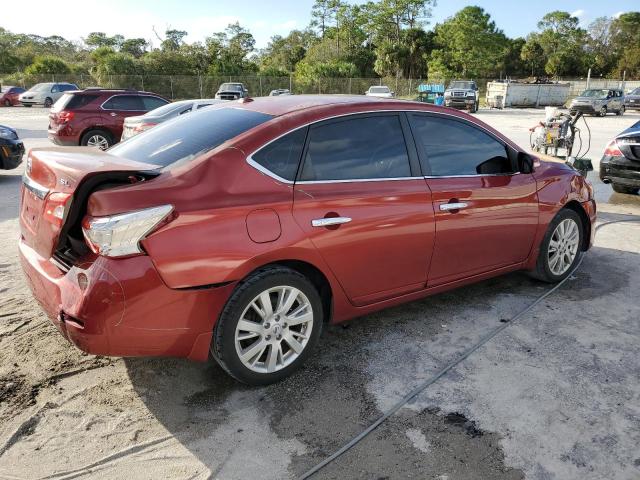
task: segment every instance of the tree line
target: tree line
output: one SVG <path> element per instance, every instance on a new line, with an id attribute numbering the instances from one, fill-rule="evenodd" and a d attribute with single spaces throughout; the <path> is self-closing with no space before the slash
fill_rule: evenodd
<path id="1" fill-rule="evenodd" d="M 445 78 L 550 77 L 584 76 L 590 67 L 594 76 L 640 78 L 640 12 L 628 12 L 615 17 L 599 17 L 586 28 L 581 27 L 577 18 L 562 10 L 545 14 L 537 24 L 537 30 L 522 38 L 508 38 L 486 11 L 478 6 L 465 7 L 449 18 L 429 28 L 433 8 L 437 8 L 435 0 L 380 0 L 354 5 L 338 0 L 315 0 L 311 12 L 311 22 L 306 29 L 293 30 L 286 36 L 274 35 L 265 48 L 257 49 L 252 33 L 238 23 L 230 24 L 223 32 L 214 32 L 202 42 L 186 43 L 187 31 L 170 29 L 157 36 L 155 47 L 149 40 L 95 32 L 80 41 L 71 41 L 60 36 L 41 37 L 37 35 L 15 34 L 0 27 L 0 73 L 51 74 L 88 74 L 99 80 L 108 75 L 233 75 L 294 76 L 298 82 L 313 82 L 316 78 L 349 77 Z"/>

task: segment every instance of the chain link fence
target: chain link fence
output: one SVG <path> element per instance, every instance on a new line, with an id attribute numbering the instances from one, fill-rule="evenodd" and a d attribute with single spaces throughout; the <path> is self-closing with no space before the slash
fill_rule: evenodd
<path id="1" fill-rule="evenodd" d="M 436 78 L 422 79 L 411 79 L 390 77 L 378 78 L 318 78 L 307 81 L 298 80 L 295 76 L 279 77 L 250 76 L 136 75 L 105 75 L 101 77 L 85 74 L 61 74 L 27 75 L 20 73 L 0 74 L 0 85 L 11 85 L 29 88 L 37 83 L 50 82 L 67 82 L 77 84 L 79 88 L 95 87 L 144 90 L 156 93 L 172 100 L 195 98 L 212 98 L 220 85 L 225 82 L 241 82 L 247 87 L 251 96 L 265 96 L 275 89 L 287 89 L 296 94 L 363 94 L 371 85 L 386 85 L 400 98 L 416 98 L 418 85 L 422 83 L 441 83 L 448 84 L 451 79 Z M 587 88 L 623 88 L 626 92 L 640 86 L 640 81 L 626 81 L 610 79 L 592 79 L 588 82 L 583 78 L 559 80 L 571 84 L 570 97 L 576 96 Z M 486 85 L 491 79 L 477 79 L 481 99 L 485 99 Z"/>

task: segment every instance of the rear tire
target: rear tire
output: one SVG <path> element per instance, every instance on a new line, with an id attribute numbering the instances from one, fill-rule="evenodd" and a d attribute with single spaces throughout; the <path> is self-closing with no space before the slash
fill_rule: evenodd
<path id="1" fill-rule="evenodd" d="M 30 104 L 23 104 L 23 106 L 27 108 L 31 108 L 33 106 Z"/>
<path id="2" fill-rule="evenodd" d="M 612 183 L 612 187 L 615 192 L 623 194 L 628 194 L 632 195 L 637 194 L 640 189 L 636 187 L 631 187 L 625 186 L 618 184 Z"/>
<path id="3" fill-rule="evenodd" d="M 100 129 L 95 129 L 87 132 L 82 136 L 80 143 L 81 146 L 90 146 L 99 148 L 103 150 L 110 147 L 115 143 L 110 133 Z"/>
<path id="4" fill-rule="evenodd" d="M 615 113 L 619 116 L 621 116 L 625 113 L 625 109 L 624 105 Z"/>
<path id="5" fill-rule="evenodd" d="M 300 273 L 285 267 L 274 266 L 257 271 L 237 287 L 229 299 L 214 329 L 210 352 L 223 369 L 238 381 L 251 385 L 266 385 L 282 380 L 302 365 L 311 354 L 320 337 L 323 320 L 323 307 L 319 293 L 310 281 Z"/>
<path id="6" fill-rule="evenodd" d="M 535 270 L 531 272 L 532 276 L 544 282 L 555 283 L 562 281 L 572 272 L 582 255 L 582 247 L 584 243 L 584 232 L 585 228 L 579 215 L 573 210 L 566 208 L 560 211 L 550 223 L 547 231 L 541 243 Z"/>
<path id="7" fill-rule="evenodd" d="M 11 101 L 7 99 L 4 102 L 5 107 L 11 107 L 12 105 Z"/>

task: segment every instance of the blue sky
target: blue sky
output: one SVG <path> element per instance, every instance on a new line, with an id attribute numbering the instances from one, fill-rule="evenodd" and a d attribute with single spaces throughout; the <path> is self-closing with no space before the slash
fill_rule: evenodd
<path id="1" fill-rule="evenodd" d="M 282 0 L 278 1 L 252 0 L 109 0 L 83 0 L 78 8 L 51 8 L 51 0 L 21 0 L 20 11 L 29 11 L 29 15 L 11 15 L 0 19 L 0 26 L 18 33 L 36 33 L 44 36 L 57 34 L 73 39 L 80 39 L 92 31 L 103 31 L 109 34 L 121 33 L 129 37 L 139 37 L 154 40 L 153 28 L 162 33 L 167 27 L 185 30 L 190 33 L 188 41 L 202 40 L 211 33 L 222 30 L 230 22 L 238 21 L 254 34 L 259 48 L 265 46 L 273 34 L 285 34 L 293 28 L 303 28 L 309 23 L 312 0 Z M 547 12 L 560 9 L 574 13 L 585 26 L 598 16 L 612 16 L 623 12 L 640 9 L 639 0 L 619 0 L 612 2 L 597 0 L 565 0 L 561 2 L 548 0 L 526 1 L 508 1 L 488 0 L 473 2 L 454 0 L 440 0 L 434 9 L 431 25 L 443 20 L 467 5 L 479 5 L 489 12 L 497 25 L 510 37 L 523 36 L 535 29 L 537 21 Z M 363 3 L 356 0 L 349 0 L 353 3 Z"/>

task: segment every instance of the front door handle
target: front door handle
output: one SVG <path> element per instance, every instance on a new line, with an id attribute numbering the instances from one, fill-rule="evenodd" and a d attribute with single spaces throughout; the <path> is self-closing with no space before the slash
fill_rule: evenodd
<path id="1" fill-rule="evenodd" d="M 111 114 L 110 112 L 110 116 L 114 117 L 117 116 L 117 113 L 112 112 Z"/>
<path id="2" fill-rule="evenodd" d="M 443 211 L 448 211 L 464 209 L 464 208 L 468 207 L 468 204 L 464 202 L 458 202 L 456 203 L 448 203 L 440 204 L 440 210 Z"/>
<path id="3" fill-rule="evenodd" d="M 319 219 L 312 219 L 311 223 L 313 227 L 324 227 L 336 225 L 340 225 L 346 223 L 352 222 L 352 219 L 348 217 L 326 217 Z"/>

